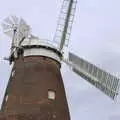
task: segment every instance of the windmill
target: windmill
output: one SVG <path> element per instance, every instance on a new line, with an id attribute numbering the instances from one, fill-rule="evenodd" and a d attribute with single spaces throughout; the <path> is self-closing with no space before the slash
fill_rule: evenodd
<path id="1" fill-rule="evenodd" d="M 57 26 L 56 32 L 54 38 L 52 42 L 50 41 L 42 40 L 35 36 L 31 34 L 29 25 L 21 18 L 21 19 L 14 16 L 10 18 L 5 19 L 3 25 L 4 33 L 12 37 L 12 42 L 10 54 L 10 57 L 7 58 L 13 65 L 10 78 L 7 87 L 2 106 L 2 116 L 0 113 L 0 117 L 8 119 L 21 120 L 27 119 L 34 120 L 70 120 L 70 118 L 68 106 L 64 87 L 63 82 L 60 71 L 62 61 L 66 63 L 70 68 L 74 72 L 78 74 L 79 76 L 83 78 L 96 87 L 112 99 L 114 100 L 118 94 L 119 86 L 119 79 L 106 72 L 85 60 L 81 58 L 70 52 L 68 54 L 68 58 L 64 58 L 64 48 L 68 46 L 69 41 L 73 22 L 75 13 L 76 6 L 77 0 L 63 0 L 63 2 Z"/>

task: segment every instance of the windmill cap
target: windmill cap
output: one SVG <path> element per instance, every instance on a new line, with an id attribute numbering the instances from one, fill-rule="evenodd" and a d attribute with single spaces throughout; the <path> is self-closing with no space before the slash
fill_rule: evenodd
<path id="1" fill-rule="evenodd" d="M 24 39 L 24 40 L 21 45 L 22 46 L 26 46 L 39 45 L 49 47 L 56 49 L 56 48 L 52 43 L 52 41 L 45 39 L 39 39 L 39 38 L 32 35 L 32 36 L 29 37 Z"/>
<path id="2" fill-rule="evenodd" d="M 52 46 L 52 41 L 50 44 L 50 41 L 46 40 L 42 40 L 34 36 L 30 36 L 32 37 L 25 38 L 23 42 L 22 41 L 21 45 L 24 49 L 24 56 L 45 56 L 53 59 L 59 62 L 61 61 L 62 57 L 62 55 L 60 51 L 58 50 L 57 49 L 53 44 Z"/>

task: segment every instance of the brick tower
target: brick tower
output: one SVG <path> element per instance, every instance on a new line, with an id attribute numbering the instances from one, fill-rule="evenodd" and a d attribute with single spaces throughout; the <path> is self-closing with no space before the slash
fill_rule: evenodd
<path id="1" fill-rule="evenodd" d="M 34 37 L 25 38 L 21 46 L 21 48 L 19 48 L 15 51 L 10 59 L 14 64 L 12 69 L 11 74 L 4 98 L 0 115 L 0 120 L 70 120 L 70 119 L 67 102 L 63 83 L 60 70 L 61 64 L 61 57 L 62 57 L 61 53 L 57 50 L 50 44 L 46 43 L 39 39 Z"/>

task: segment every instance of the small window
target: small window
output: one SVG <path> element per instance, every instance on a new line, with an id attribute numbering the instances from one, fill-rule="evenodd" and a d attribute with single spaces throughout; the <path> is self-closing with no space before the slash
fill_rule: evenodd
<path id="1" fill-rule="evenodd" d="M 8 95 L 6 95 L 5 99 L 6 103 L 8 99 Z"/>
<path id="2" fill-rule="evenodd" d="M 55 91 L 52 90 L 48 90 L 48 99 L 55 100 L 56 96 L 55 95 Z"/>
<path id="3" fill-rule="evenodd" d="M 12 78 L 15 74 L 15 70 L 13 70 L 12 73 Z"/>

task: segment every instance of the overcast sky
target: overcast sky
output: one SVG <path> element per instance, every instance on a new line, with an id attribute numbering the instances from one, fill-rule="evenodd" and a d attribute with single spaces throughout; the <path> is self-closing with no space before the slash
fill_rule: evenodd
<path id="1" fill-rule="evenodd" d="M 78 55 L 104 69 L 109 72 L 113 74 L 119 74 L 120 70 L 120 12 L 120 0 L 78 0 L 75 21 L 73 25 L 72 35 L 69 46 L 70 50 Z M 102 93 L 84 80 L 69 70 L 67 66 L 63 64 L 62 69 L 62 74 L 66 90 L 71 116 L 71 120 L 120 120 L 120 95 L 116 102 L 111 100 L 111 99 Z M 56 27 L 56 24 L 62 0 L 2 0 L 0 4 L 0 22 L 6 17 L 10 15 L 14 15 L 23 17 L 32 28 L 32 33 L 42 39 L 49 39 L 49 40 L 53 39 Z M 7 84 L 10 72 L 10 67 L 7 61 L 0 61 L 0 101 L 1 103 L 4 94 L 5 88 Z M 9 55 L 10 42 L 10 38 L 6 37 L 3 33 L 0 27 L 0 60 L 4 57 Z"/>

